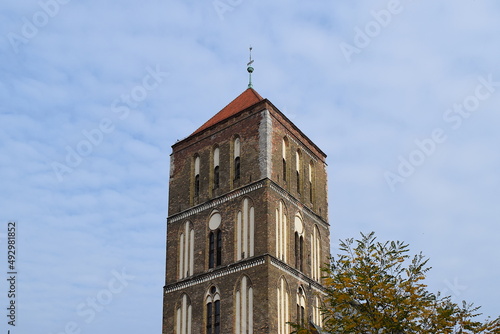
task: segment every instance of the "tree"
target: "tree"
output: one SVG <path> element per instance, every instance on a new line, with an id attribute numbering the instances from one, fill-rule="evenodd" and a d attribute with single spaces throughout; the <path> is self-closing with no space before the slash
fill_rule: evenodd
<path id="1" fill-rule="evenodd" d="M 367 235 L 361 234 L 361 240 L 348 239 L 340 242 L 340 254 L 330 260 L 330 264 L 324 269 L 325 275 L 324 285 L 326 289 L 321 311 L 324 318 L 323 331 L 327 333 L 380 334 L 463 333 L 500 333 L 500 317 L 494 320 L 487 319 L 483 322 L 477 320 L 479 307 L 465 302 L 461 305 L 454 303 L 449 296 L 442 296 L 428 291 L 424 281 L 426 274 L 430 269 L 427 265 L 428 260 L 421 253 L 412 257 L 408 256 L 409 249 L 408 245 L 398 241 L 379 243 L 373 232 Z M 293 333 L 316 333 L 316 331 L 292 325 L 297 330 Z"/>

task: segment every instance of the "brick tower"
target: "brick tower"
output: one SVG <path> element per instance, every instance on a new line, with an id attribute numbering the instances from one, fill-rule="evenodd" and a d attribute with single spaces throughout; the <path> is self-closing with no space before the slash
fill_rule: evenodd
<path id="1" fill-rule="evenodd" d="M 268 100 L 263 98 L 253 88 L 249 88 L 189 136 L 172 146 L 167 227 L 167 261 L 163 308 L 163 334 L 233 333 L 238 334 L 291 333 L 287 322 L 313 323 L 320 327 L 322 322 L 318 308 L 322 289 L 320 267 L 327 262 L 330 254 L 327 191 L 326 155 L 296 126 Z"/>

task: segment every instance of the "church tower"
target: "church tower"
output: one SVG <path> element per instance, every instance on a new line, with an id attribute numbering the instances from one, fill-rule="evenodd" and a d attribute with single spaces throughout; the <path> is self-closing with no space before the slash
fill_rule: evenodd
<path id="1" fill-rule="evenodd" d="M 167 229 L 167 249 L 166 278 L 163 299 L 163 334 L 190 334 L 236 334 L 291 333 L 288 322 L 299 322 L 321 326 L 322 322 L 318 308 L 322 291 L 320 267 L 327 262 L 330 252 L 327 191 L 326 155 L 295 125 L 268 100 L 263 98 L 250 86 L 246 90 L 188 137 L 174 144 L 171 156 Z"/>

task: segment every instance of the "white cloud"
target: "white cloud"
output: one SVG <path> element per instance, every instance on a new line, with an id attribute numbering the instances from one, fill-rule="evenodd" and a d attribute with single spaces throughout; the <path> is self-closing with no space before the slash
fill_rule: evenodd
<path id="1" fill-rule="evenodd" d="M 328 154 L 332 246 L 338 238 L 356 237 L 359 231 L 376 231 L 381 238 L 406 240 L 415 252 L 421 250 L 431 258 L 431 288 L 444 290 L 456 278 L 468 287 L 459 297 L 483 306 L 484 314 L 497 316 L 496 300 L 500 297 L 493 288 L 500 267 L 494 246 L 498 244 L 498 147 L 498 108 L 500 89 L 455 131 L 443 119 L 443 112 L 474 92 L 479 77 L 491 75 L 498 81 L 498 4 L 492 0 L 449 4 L 402 0 L 404 9 L 348 64 L 338 45 L 353 42 L 355 26 L 364 27 L 373 17 L 371 11 L 385 9 L 388 1 L 328 2 L 243 1 L 221 19 L 210 1 L 137 2 L 125 1 L 116 4 L 90 1 L 69 2 L 15 53 L 6 35 L 12 32 L 22 34 L 23 17 L 31 18 L 41 8 L 37 2 L 2 4 L 0 32 L 4 37 L 0 43 L 4 60 L 0 65 L 0 162 L 0 223 L 16 218 L 20 224 L 21 307 L 24 315 L 19 321 L 22 332 L 53 333 L 61 331 L 68 322 L 75 321 L 90 333 L 161 331 L 161 288 L 164 283 L 164 243 L 170 146 L 191 133 L 246 88 L 248 78 L 245 69 L 250 43 L 254 48 L 254 86 L 261 95 L 268 98 Z M 384 171 L 397 168 L 399 154 L 405 156 L 415 149 L 415 139 L 422 139 L 441 126 L 449 137 L 393 194 L 385 182 Z M 104 288 L 112 272 L 126 266 L 137 279 L 88 325 L 76 312 L 75 307 Z M 50 165 L 54 161 L 65 163 L 67 146 L 75 148 L 85 137 L 82 131 L 97 128 L 103 118 L 111 119 L 115 127 L 60 183 Z M 149 65 L 169 72 L 169 76 L 122 120 L 112 109 L 112 103 L 141 83 Z"/>

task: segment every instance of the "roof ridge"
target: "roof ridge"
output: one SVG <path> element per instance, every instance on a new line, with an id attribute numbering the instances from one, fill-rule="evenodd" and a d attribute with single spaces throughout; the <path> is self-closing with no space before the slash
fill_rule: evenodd
<path id="1" fill-rule="evenodd" d="M 244 91 L 211 118 L 195 131 L 191 135 L 191 136 L 200 132 L 226 119 L 251 106 L 265 99 L 256 91 L 252 88 L 248 88 Z"/>

